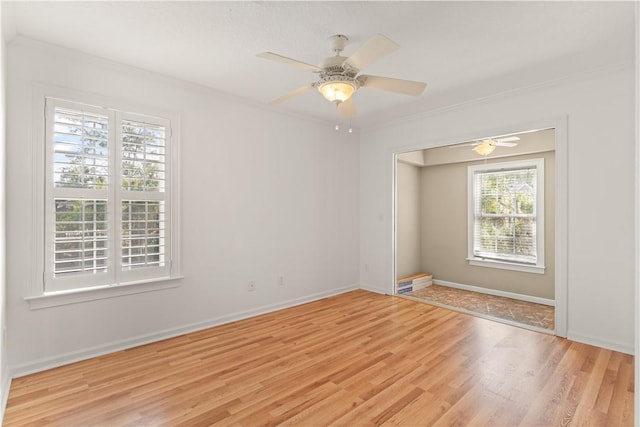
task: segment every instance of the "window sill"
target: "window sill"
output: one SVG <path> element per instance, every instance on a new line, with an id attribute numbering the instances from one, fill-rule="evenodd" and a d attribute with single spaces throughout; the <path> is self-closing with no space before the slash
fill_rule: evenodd
<path id="1" fill-rule="evenodd" d="M 483 259 L 477 258 L 467 258 L 468 264 L 472 266 L 486 267 L 491 268 L 510 270 L 524 272 L 540 274 L 544 274 L 545 270 L 545 265 L 533 265 L 521 264 L 503 261 Z"/>
<path id="2" fill-rule="evenodd" d="M 174 276 L 136 282 L 130 282 L 117 285 L 99 287 L 57 292 L 34 296 L 24 298 L 29 304 L 31 310 L 35 310 L 65 305 L 135 294 L 175 288 L 180 286 L 179 280 L 184 276 Z"/>

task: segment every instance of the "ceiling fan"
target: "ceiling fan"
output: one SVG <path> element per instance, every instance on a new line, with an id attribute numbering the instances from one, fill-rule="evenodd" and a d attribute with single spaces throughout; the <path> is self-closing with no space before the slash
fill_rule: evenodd
<path id="1" fill-rule="evenodd" d="M 496 147 L 514 147 L 518 145 L 518 143 L 514 141 L 518 141 L 521 139 L 516 136 L 509 136 L 511 137 L 495 138 L 490 138 L 481 140 L 466 144 L 451 146 L 451 148 L 463 147 L 472 146 L 472 150 L 481 155 L 485 156 L 493 152 Z"/>
<path id="2" fill-rule="evenodd" d="M 336 104 L 340 115 L 344 117 L 352 117 L 356 112 L 352 96 L 359 88 L 370 88 L 408 95 L 419 96 L 424 90 L 427 83 L 379 76 L 359 74 L 362 69 L 396 50 L 400 46 L 385 36 L 378 34 L 369 40 L 350 56 L 346 57 L 340 55 L 347 43 L 348 39 L 345 35 L 334 35 L 329 38 L 335 55 L 325 59 L 320 67 L 286 57 L 272 52 L 264 52 L 256 55 L 269 60 L 283 63 L 320 74 L 318 80 L 271 101 L 270 104 L 278 104 L 315 88 L 329 101 Z"/>

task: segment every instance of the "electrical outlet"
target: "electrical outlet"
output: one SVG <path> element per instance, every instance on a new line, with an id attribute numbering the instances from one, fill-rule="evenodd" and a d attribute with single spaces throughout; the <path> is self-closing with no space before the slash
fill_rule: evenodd
<path id="1" fill-rule="evenodd" d="M 255 291 L 256 287 L 255 281 L 249 281 L 248 284 L 248 291 L 252 292 Z"/>
<path id="2" fill-rule="evenodd" d="M 285 286 L 284 277 L 285 276 L 279 276 L 279 281 L 278 283 L 280 287 L 281 285 L 281 287 Z"/>

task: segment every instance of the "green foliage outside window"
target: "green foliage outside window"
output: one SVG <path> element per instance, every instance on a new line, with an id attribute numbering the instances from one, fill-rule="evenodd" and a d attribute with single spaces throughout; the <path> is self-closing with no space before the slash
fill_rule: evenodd
<path id="1" fill-rule="evenodd" d="M 476 201 L 475 216 L 476 238 L 474 244 L 474 253 L 478 256 L 490 258 L 510 259 L 535 263 L 536 253 L 536 183 L 537 178 L 535 169 L 481 172 L 475 174 Z"/>

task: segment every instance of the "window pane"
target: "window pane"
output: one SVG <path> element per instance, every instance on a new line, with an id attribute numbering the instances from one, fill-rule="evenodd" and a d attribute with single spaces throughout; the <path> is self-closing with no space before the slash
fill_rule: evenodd
<path id="1" fill-rule="evenodd" d="M 53 273 L 55 277 L 67 274 L 80 273 L 96 273 L 106 271 L 108 264 L 107 259 L 108 243 L 107 200 L 71 199 L 55 199 L 54 255 L 54 262 Z"/>
<path id="2" fill-rule="evenodd" d="M 122 189 L 132 191 L 156 191 L 163 192 L 165 188 L 165 127 L 127 120 L 122 120 Z"/>
<path id="3" fill-rule="evenodd" d="M 161 201 L 143 201 L 125 200 L 122 204 L 122 270 L 129 270 L 152 266 L 165 266 L 165 204 Z"/>
<path id="4" fill-rule="evenodd" d="M 106 188 L 108 183 L 108 116 L 56 107 L 54 111 L 53 152 L 54 187 L 98 189 Z"/>
<path id="5" fill-rule="evenodd" d="M 480 180 L 480 196 L 482 209 L 482 213 L 489 214 L 535 214 L 536 178 L 536 169 L 525 169 L 519 170 L 477 173 L 475 178 Z"/>
<path id="6" fill-rule="evenodd" d="M 537 172 L 534 167 L 514 170 L 491 171 L 475 172 L 474 177 L 474 214 L 475 218 L 474 233 L 474 255 L 479 257 L 535 264 L 537 260 L 536 235 L 536 198 Z"/>

